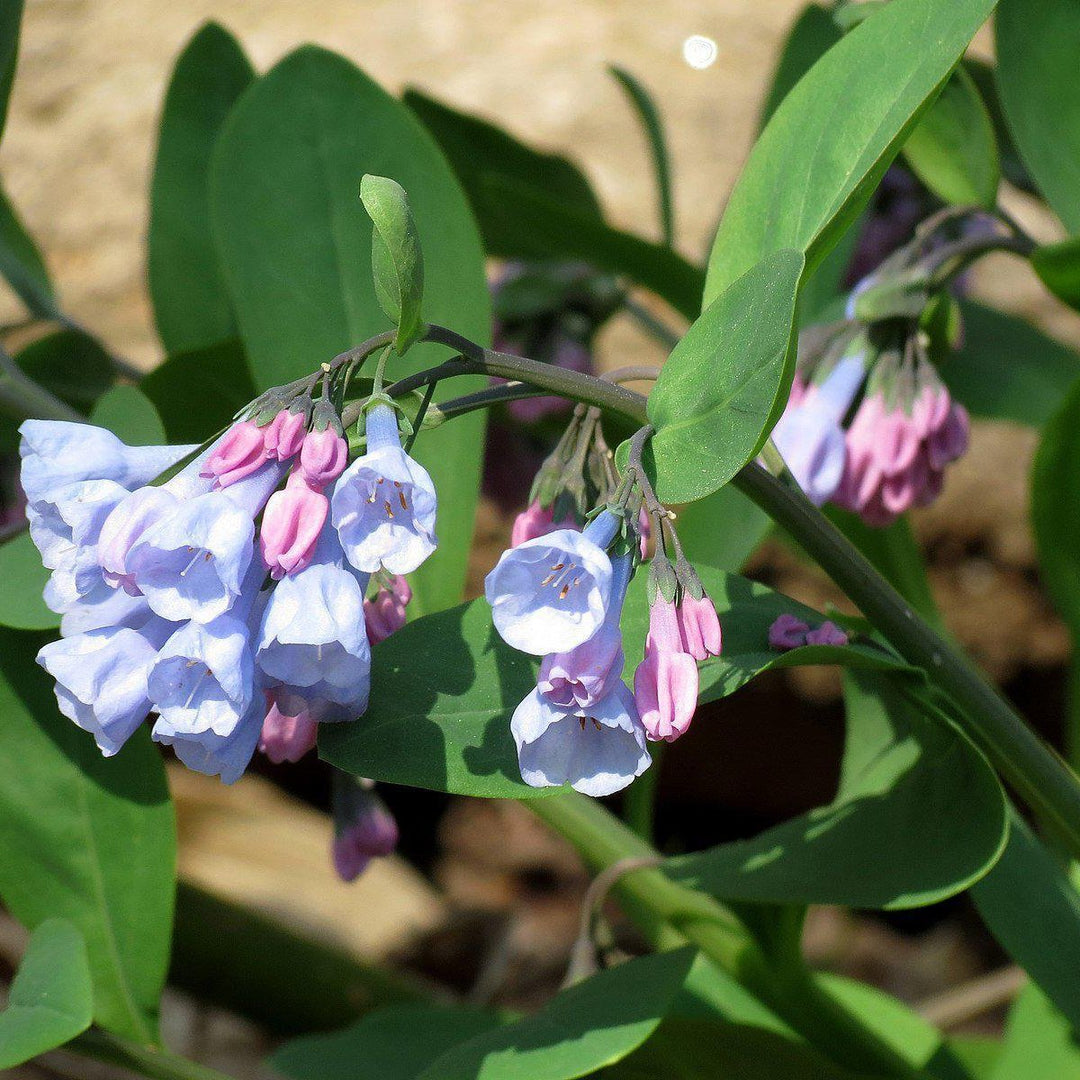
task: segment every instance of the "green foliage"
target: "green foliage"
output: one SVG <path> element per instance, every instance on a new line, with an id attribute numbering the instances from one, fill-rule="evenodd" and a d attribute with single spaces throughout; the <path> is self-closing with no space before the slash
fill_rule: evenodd
<path id="1" fill-rule="evenodd" d="M 878 182 L 924 110 L 944 84 L 977 29 L 993 10 L 995 0 L 956 0 L 944 6 L 937 0 L 893 0 L 833 46 L 780 104 L 752 152 L 727 205 L 710 257 L 705 299 L 709 303 L 764 256 L 788 247 L 806 252 L 808 271 L 813 270 L 866 204 Z"/>
<path id="2" fill-rule="evenodd" d="M 41 557 L 28 532 L 21 532 L 0 545 L 0 582 L 4 583 L 0 591 L 0 625 L 28 630 L 54 629 L 60 626 L 60 617 L 47 607 L 42 598 L 42 592 L 49 578 L 49 571 L 42 566 Z"/>
<path id="3" fill-rule="evenodd" d="M 690 319 L 699 313 L 704 279 L 701 271 L 664 245 L 654 244 L 606 225 L 588 182 L 575 166 L 561 157 L 537 153 L 491 124 L 455 110 L 416 91 L 407 92 L 405 99 L 438 141 L 468 195 L 489 255 L 528 259 L 584 260 L 602 270 L 623 275 L 660 295 Z"/>
<path id="4" fill-rule="evenodd" d="M 1034 987 L 1028 987 L 1019 995 L 1009 1014 L 1003 1052 L 991 1080 L 1080 1080 L 1080 1052 L 1075 1029 L 1053 1006 L 1050 1000 Z"/>
<path id="5" fill-rule="evenodd" d="M 0 273 L 33 316 L 45 319 L 57 318 L 59 314 L 50 278 L 42 256 L 36 244 L 25 228 L 4 192 L 0 188 Z"/>
<path id="6" fill-rule="evenodd" d="M 991 869 L 1001 852 L 1007 832 L 1004 796 L 995 775 L 980 753 L 927 704 L 898 691 L 897 686 L 865 672 L 845 676 L 848 728 L 838 794 L 832 803 L 767 830 L 750 840 L 720 845 L 703 852 L 667 860 L 667 873 L 681 883 L 727 900 L 843 904 L 848 906 L 892 909 L 929 905 L 966 888 Z"/>
<path id="7" fill-rule="evenodd" d="M 1075 237 L 1059 243 L 1041 246 L 1031 255 L 1031 264 L 1043 282 L 1052 293 L 1071 307 L 1080 310 L 1080 238 Z"/>
<path id="8" fill-rule="evenodd" d="M 668 357 L 648 402 L 649 417 L 657 432 L 649 445 L 655 465 L 657 495 L 665 502 L 688 502 L 707 496 L 725 484 L 760 448 L 783 409 L 793 376 L 796 292 L 804 261 L 798 252 L 780 250 L 743 275 L 710 304 Z"/>
<path id="9" fill-rule="evenodd" d="M 759 130 L 764 128 L 782 101 L 824 53 L 841 39 L 842 33 L 831 14 L 816 3 L 808 3 L 793 24 L 783 45 L 759 121 Z"/>
<path id="10" fill-rule="evenodd" d="M 110 390 L 99 399 L 90 416 L 90 423 L 112 430 L 122 441 L 134 446 L 160 444 L 165 442 L 165 431 L 154 405 L 140 389 L 134 386 L 120 385 Z"/>
<path id="11" fill-rule="evenodd" d="M 0 135 L 1 137 L 6 123 L 10 94 L 16 68 L 22 15 L 24 5 L 22 0 L 5 0 L 0 6 Z"/>
<path id="12" fill-rule="evenodd" d="M 1080 92 L 1076 76 L 1076 57 L 1080 48 L 1080 8 L 1071 0 L 1000 0 L 995 21 L 998 84 L 1005 115 L 1020 154 L 1043 195 L 1071 233 L 1080 232 Z"/>
<path id="13" fill-rule="evenodd" d="M 167 91 L 160 123 L 150 200 L 151 208 L 148 247 L 149 286 L 158 332 L 168 353 L 187 353 L 236 337 L 236 323 L 210 230 L 209 170 L 211 155 L 221 129 L 233 105 L 256 76 L 238 41 L 217 22 L 204 25 L 192 38 L 176 61 Z"/>
<path id="14" fill-rule="evenodd" d="M 7 1007 L 0 1015 L 0 1068 L 11 1068 L 65 1043 L 86 1029 L 91 1024 L 93 1004 L 90 972 L 85 945 L 77 929 L 64 919 L 47 919 L 39 924 L 31 936 L 21 965 L 11 985 Z"/>
<path id="15" fill-rule="evenodd" d="M 364 175 L 360 185 L 360 198 L 373 224 L 372 249 L 372 268 L 376 295 L 383 312 L 397 327 L 395 349 L 402 356 L 421 334 L 423 326 L 421 311 L 423 291 L 423 258 L 418 231 L 409 207 L 407 195 L 400 185 L 386 177 Z"/>
<path id="16" fill-rule="evenodd" d="M 409 111 L 344 59 L 312 46 L 287 56 L 243 96 L 228 120 L 213 157 L 211 187 L 214 228 L 247 355 L 259 389 L 304 375 L 336 354 L 387 328 L 371 279 L 372 226 L 355 193 L 365 172 L 393 176 L 407 191 L 428 261 L 424 292 L 426 318 L 452 326 L 474 340 L 487 341 L 490 333 L 490 307 L 479 238 L 465 199 L 439 151 Z M 437 610 L 460 599 L 474 517 L 481 450 L 482 414 L 477 413 L 425 435 L 417 442 L 416 456 L 430 470 L 439 493 L 441 551 L 418 572 L 414 587 L 419 611 Z M 391 378 L 432 365 L 438 347 L 421 344 L 388 366 Z M 483 379 L 455 379 L 461 393 L 482 387 Z"/>
<path id="17" fill-rule="evenodd" d="M 972 889 L 972 898 L 985 924 L 1004 949 L 1020 964 L 1060 1011 L 1080 1030 L 1080 988 L 1076 976 L 1080 959 L 1080 896 L 1056 857 L 1043 845 L 1015 810 L 1011 814 L 1009 842 L 999 862 L 989 874 Z"/>
<path id="18" fill-rule="evenodd" d="M 114 759 L 104 759 L 89 736 L 57 713 L 50 680 L 36 665 L 33 657 L 46 638 L 0 630 L 0 716 L 4 717 L 0 749 L 0 898 L 11 913 L 31 930 L 54 915 L 69 920 L 83 935 L 91 964 L 95 1021 L 110 1030 L 143 1043 L 155 1042 L 158 1001 L 167 969 L 173 896 L 175 837 L 173 814 L 160 758 L 146 731 L 137 733 Z"/>
<path id="19" fill-rule="evenodd" d="M 234 339 L 196 351 L 170 357 L 142 380 L 138 386 L 157 409 L 169 440 L 176 443 L 201 443 L 213 432 L 227 426 L 235 414 L 257 395 L 241 343 Z"/>
<path id="20" fill-rule="evenodd" d="M 974 82 L 963 67 L 959 67 L 909 136 L 904 146 L 904 155 L 911 168 L 927 187 L 947 203 L 962 205 L 980 205 L 992 209 L 996 204 L 1001 168 L 992 120 Z"/>
<path id="21" fill-rule="evenodd" d="M 971 301 L 962 302 L 964 342 L 940 367 L 940 374 L 951 392 L 977 418 L 1004 420 L 1039 428 L 1057 411 L 1069 389 L 1080 375 L 1080 359 L 1075 352 L 1020 319 Z"/>

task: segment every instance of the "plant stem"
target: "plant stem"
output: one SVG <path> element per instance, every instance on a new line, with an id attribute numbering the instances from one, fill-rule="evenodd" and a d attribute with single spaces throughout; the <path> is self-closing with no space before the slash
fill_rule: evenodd
<path id="1" fill-rule="evenodd" d="M 678 344 L 681 335 L 657 318 L 645 306 L 628 297 L 623 302 L 624 309 L 649 333 L 661 344 L 670 351 Z"/>
<path id="2" fill-rule="evenodd" d="M 651 748 L 652 764 L 625 792 L 623 799 L 623 818 L 626 823 L 640 838 L 649 843 L 654 842 L 655 809 L 656 793 L 663 753 L 663 742 L 656 742 Z"/>
<path id="3" fill-rule="evenodd" d="M 232 1080 L 225 1074 L 191 1061 L 165 1050 L 147 1048 L 97 1029 L 91 1029 L 78 1036 L 63 1047 L 63 1051 L 122 1067 L 154 1080 Z"/>

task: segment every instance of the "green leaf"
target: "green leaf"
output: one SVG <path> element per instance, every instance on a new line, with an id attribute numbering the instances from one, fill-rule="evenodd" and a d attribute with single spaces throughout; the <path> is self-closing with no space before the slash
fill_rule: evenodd
<path id="1" fill-rule="evenodd" d="M 1080 968 L 1080 895 L 1056 859 L 1016 812 L 1012 812 L 1008 845 L 996 867 L 972 889 L 971 896 L 984 923 L 1005 951 L 1022 966 L 1061 1012 L 1080 1030 L 1080 983 L 1075 975 Z"/>
<path id="2" fill-rule="evenodd" d="M 33 661 L 46 637 L 0 630 L 0 847 L 0 896 L 12 915 L 31 929 L 53 915 L 70 920 L 86 941 L 94 986 L 94 1019 L 117 1034 L 145 1043 L 155 1041 L 157 1008 L 168 962 L 175 865 L 174 819 L 161 760 L 146 731 L 137 732 L 117 757 L 104 759 L 88 735 L 57 713 L 50 680 Z"/>
<path id="3" fill-rule="evenodd" d="M 42 319 L 57 319 L 59 314 L 52 285 L 42 256 L 33 239 L 26 230 L 9 200 L 0 188 L 0 273 L 33 316 Z"/>
<path id="4" fill-rule="evenodd" d="M 1075 309 L 1080 310 L 1080 237 L 1073 237 L 1065 241 L 1037 248 L 1031 256 L 1031 263 L 1037 274 L 1050 291 L 1061 300 Z"/>
<path id="5" fill-rule="evenodd" d="M 756 504 L 732 485 L 727 485 L 706 498 L 687 505 L 678 516 L 678 533 L 688 558 L 695 566 L 737 572 L 772 529 L 772 520 Z"/>
<path id="6" fill-rule="evenodd" d="M 1000 98 L 994 65 L 969 55 L 962 62 L 964 68 L 974 81 L 990 116 L 1000 156 L 1003 176 L 1014 186 L 1030 194 L 1036 194 L 1036 189 L 1033 181 L 1018 153 L 1006 120 Z"/>
<path id="7" fill-rule="evenodd" d="M 895 909 L 931 904 L 965 889 L 989 870 L 1001 853 L 1007 834 L 1005 799 L 995 775 L 979 751 L 929 707 L 916 708 L 897 686 L 867 672 L 847 674 L 848 729 L 838 795 L 830 805 L 808 812 L 745 841 L 723 844 L 703 852 L 667 860 L 665 871 L 677 881 L 727 900 L 839 904 L 855 907 Z"/>
<path id="8" fill-rule="evenodd" d="M 339 1032 L 305 1037 L 286 1043 L 269 1060 L 274 1069 L 293 1080 L 414 1080 L 446 1051 L 498 1025 L 495 1013 L 480 1008 L 424 1005 L 401 1005 L 377 1010 L 365 1016 L 357 1023 Z"/>
<path id="9" fill-rule="evenodd" d="M 508 722 L 514 710 L 536 683 L 536 661 L 507 646 L 493 629 L 489 607 L 483 599 L 412 622 L 373 650 L 373 694 L 367 713 L 350 724 L 326 725 L 320 732 L 319 755 L 344 771 L 382 781 L 475 796 L 521 798 L 550 794 L 550 790 L 529 788 L 521 781 Z M 723 655 L 700 665 L 702 700 L 710 700 L 730 694 L 767 669 L 799 665 L 840 663 L 872 669 L 907 670 L 894 655 L 873 643 L 853 643 L 844 647 L 809 646 L 781 653 L 767 647 L 768 629 L 779 613 L 791 612 L 817 627 L 825 617 L 788 598 L 742 578 L 699 566 L 702 582 L 720 614 L 725 634 Z M 638 573 L 624 606 L 623 629 L 631 666 L 634 647 L 642 648 L 648 625 L 647 575 Z M 392 688 L 392 692 L 380 693 L 379 686 Z"/>
<path id="10" fill-rule="evenodd" d="M 973 80 L 963 67 L 959 67 L 909 136 L 904 146 L 904 156 L 919 179 L 945 202 L 960 205 L 976 204 L 991 209 L 996 205 L 1001 167 L 992 120 Z"/>
<path id="11" fill-rule="evenodd" d="M 785 40 L 759 120 L 759 130 L 764 128 L 784 98 L 820 58 L 841 39 L 842 33 L 830 13 L 816 3 L 809 3 L 800 13 Z"/>
<path id="12" fill-rule="evenodd" d="M 60 617 L 45 605 L 41 595 L 51 573 L 42 565 L 41 557 L 28 532 L 22 532 L 0 545 L 0 625 L 27 630 L 55 629 L 60 626 Z"/>
<path id="13" fill-rule="evenodd" d="M 1046 424 L 1033 466 L 1031 514 L 1042 580 L 1055 606 L 1065 619 L 1075 640 L 1080 638 L 1080 560 L 1076 548 L 1076 530 L 1080 525 L 1080 504 L 1076 501 L 1080 493 L 1080 382 L 1076 382 L 1056 413 Z"/>
<path id="14" fill-rule="evenodd" d="M 172 356 L 140 381 L 139 387 L 155 406 L 165 428 L 169 441 L 177 443 L 201 443 L 213 432 L 228 426 L 234 415 L 257 395 L 241 343 L 236 339 L 191 352 Z"/>
<path id="15" fill-rule="evenodd" d="M 445 1053 L 419 1075 L 424 1080 L 573 1080 L 615 1063 L 641 1045 L 655 1031 L 686 976 L 696 953 L 692 947 L 635 959 L 603 971 L 564 990 L 534 1014 L 510 1025 L 492 1029 Z"/>
<path id="16" fill-rule="evenodd" d="M 661 115 L 651 95 L 641 82 L 626 69 L 612 65 L 609 70 L 622 87 L 638 118 L 648 142 L 657 192 L 661 235 L 665 245 L 671 247 L 674 242 L 674 211 L 670 164 Z"/>
<path id="17" fill-rule="evenodd" d="M 719 489 L 758 451 L 784 407 L 793 374 L 796 295 L 804 260 L 798 252 L 781 250 L 743 275 L 709 305 L 668 357 L 648 401 L 648 415 L 657 432 L 648 444 L 655 464 L 657 493 L 664 503 L 693 502 Z"/>
<path id="18" fill-rule="evenodd" d="M 373 224 L 372 249 L 372 267 L 376 296 L 383 311 L 397 327 L 395 349 L 402 356 L 420 335 L 423 325 L 421 313 L 424 267 L 419 234 L 411 212 L 405 190 L 392 179 L 368 174 L 361 179 L 360 198 Z"/>
<path id="19" fill-rule="evenodd" d="M 2 136 L 6 121 L 10 94 L 17 63 L 21 19 L 24 5 L 22 0 L 5 0 L 0 6 L 0 136 Z"/>
<path id="20" fill-rule="evenodd" d="M 992 1080 L 1080 1080 L 1080 1053 L 1075 1028 L 1036 987 L 1029 986 L 1020 993 L 1009 1014 L 1003 1051 Z"/>
<path id="21" fill-rule="evenodd" d="M 1076 77 L 1076 57 L 1080 48 L 1080 7 L 1072 0 L 1000 0 L 995 20 L 998 86 L 1005 115 L 1020 154 L 1046 200 L 1071 233 L 1080 233 L 1080 92 Z"/>
<path id="22" fill-rule="evenodd" d="M 224 27 L 210 21 L 197 32 L 178 57 L 167 90 L 160 123 L 151 190 L 148 247 L 149 288 L 159 335 L 168 353 L 186 353 L 236 337 L 236 324 L 211 233 L 209 189 L 210 158 L 223 124 L 236 101 L 256 75 L 239 42 Z"/>
<path id="23" fill-rule="evenodd" d="M 371 268 L 372 225 L 355 193 L 364 173 L 391 174 L 406 188 L 425 249 L 425 315 L 479 342 L 489 340 L 491 319 L 481 244 L 465 198 L 440 152 L 409 111 L 343 58 L 312 46 L 291 53 L 244 95 L 229 118 L 213 156 L 211 184 L 214 230 L 255 383 L 259 390 L 311 372 L 338 353 L 387 328 L 373 286 Z M 439 493 L 439 551 L 418 573 L 415 587 L 418 610 L 431 611 L 458 601 L 462 591 L 474 521 L 482 446 L 483 415 L 479 412 L 421 436 L 414 453 L 430 471 Z M 420 344 L 388 365 L 390 379 L 431 365 L 446 354 L 439 346 Z M 484 386 L 483 377 L 455 379 L 455 391 L 462 393 Z"/>
<path id="24" fill-rule="evenodd" d="M 38 925 L 31 936 L 21 965 L 11 985 L 7 1007 L 0 1015 L 0 1068 L 12 1068 L 67 1042 L 91 1026 L 93 1005 L 90 973 L 85 945 L 77 929 L 70 923 L 61 919 L 48 919 Z"/>
<path id="25" fill-rule="evenodd" d="M 1039 428 L 1058 410 L 1064 397 L 1080 375 L 1080 357 L 1066 346 L 1047 336 L 1024 321 L 966 300 L 961 304 L 965 331 L 963 345 L 941 365 L 939 370 L 950 391 L 975 417 L 1010 421 Z"/>
<path id="26" fill-rule="evenodd" d="M 131 446 L 161 444 L 166 441 L 164 428 L 153 404 L 139 388 L 122 384 L 110 390 L 99 399 L 89 418 L 93 424 L 110 429 L 122 440 Z"/>
<path id="27" fill-rule="evenodd" d="M 709 303 L 763 257 L 786 247 L 806 252 L 808 272 L 812 271 L 867 203 L 875 187 L 929 102 L 943 85 L 976 31 L 993 10 L 995 0 L 893 0 L 832 47 L 781 103 L 754 148 L 727 205 L 711 254 L 704 300 Z"/>

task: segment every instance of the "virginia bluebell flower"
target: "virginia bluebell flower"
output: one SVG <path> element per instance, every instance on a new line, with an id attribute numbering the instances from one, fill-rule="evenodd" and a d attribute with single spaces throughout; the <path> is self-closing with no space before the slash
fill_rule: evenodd
<path id="1" fill-rule="evenodd" d="M 60 711 L 82 729 L 91 733 L 104 756 L 114 755 L 145 719 L 151 707 L 147 691 L 147 676 L 160 646 L 172 629 L 166 622 L 152 618 L 139 630 L 123 627 L 105 627 L 49 643 L 38 652 L 37 661 L 56 681 L 55 691 Z"/>
<path id="2" fill-rule="evenodd" d="M 366 711 L 370 684 L 371 653 L 366 631 L 363 604 L 368 575 L 357 574 L 344 565 L 344 556 L 333 529 L 326 528 L 309 566 L 282 579 L 273 589 L 264 611 L 256 645 L 256 662 L 270 682 L 293 690 L 313 706 L 319 703 L 319 721 L 352 720 Z"/>
<path id="3" fill-rule="evenodd" d="M 234 727 L 230 734 L 222 737 L 211 730 L 192 732 L 171 723 L 163 716 L 155 722 L 152 732 L 155 741 L 172 747 L 177 756 L 188 768 L 201 773 L 220 776 L 223 783 L 232 784 L 242 776 L 253 755 L 260 736 L 265 703 L 259 698 L 253 702 L 248 711 Z"/>
<path id="4" fill-rule="evenodd" d="M 522 779 L 532 787 L 558 786 L 569 783 L 575 790 L 594 797 L 606 796 L 624 788 L 649 767 L 652 761 L 646 745 L 645 731 L 635 708 L 633 694 L 617 679 L 609 693 L 590 707 L 566 709 L 548 701 L 538 688 L 531 692 L 516 709 L 511 722 L 511 729 L 517 748 Z"/>
<path id="5" fill-rule="evenodd" d="M 581 533 L 566 528 L 527 541 L 505 552 L 485 580 L 485 595 L 492 608 L 494 625 L 507 644 L 521 651 L 540 656 L 569 651 L 591 638 L 604 622 L 611 596 L 612 566 L 606 550 L 619 528 L 619 518 L 609 511 L 602 512 Z"/>
<path id="6" fill-rule="evenodd" d="M 385 569 L 392 574 L 406 574 L 418 568 L 435 549 L 436 494 L 429 473 L 402 450 L 395 411 L 387 405 L 377 405 L 368 411 L 366 421 L 367 452 L 351 464 L 336 481 L 331 500 L 331 518 L 347 558 L 356 569 L 369 574 Z"/>

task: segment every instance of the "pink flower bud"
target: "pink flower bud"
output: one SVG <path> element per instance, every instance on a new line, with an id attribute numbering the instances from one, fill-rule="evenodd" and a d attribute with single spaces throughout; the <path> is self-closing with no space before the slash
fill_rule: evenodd
<path id="1" fill-rule="evenodd" d="M 377 795 L 371 792 L 357 809 L 355 819 L 337 834 L 333 843 L 332 856 L 335 871 L 344 882 L 352 882 L 362 873 L 372 858 L 390 855 L 396 848 L 399 836 L 398 827 L 393 815 Z"/>
<path id="2" fill-rule="evenodd" d="M 808 624 L 789 613 L 784 613 L 777 617 L 769 629 L 768 639 L 770 647 L 785 650 L 796 648 L 806 644 L 806 636 L 809 630 Z"/>
<path id="3" fill-rule="evenodd" d="M 277 688 L 266 692 L 268 708 L 263 724 L 259 745 L 259 750 L 275 764 L 298 761 L 316 745 L 317 723 L 307 702 L 301 697 L 282 688 Z"/>
<path id="4" fill-rule="evenodd" d="M 371 645 L 379 644 L 406 624 L 406 608 L 412 597 L 411 589 L 405 577 L 398 575 L 394 577 L 390 588 L 382 587 L 373 599 L 365 599 L 363 607 L 368 638 Z"/>
<path id="5" fill-rule="evenodd" d="M 721 626 L 715 607 L 710 599 L 705 594 L 698 600 L 684 593 L 676 612 L 684 650 L 698 661 L 702 661 L 711 656 L 720 656 L 722 643 Z"/>
<path id="6" fill-rule="evenodd" d="M 263 560 L 273 578 L 279 579 L 287 574 L 305 568 L 310 562 L 327 517 L 330 504 L 326 496 L 310 487 L 295 467 L 290 473 L 284 489 L 274 493 L 267 502 L 260 530 L 260 549 Z"/>
<path id="7" fill-rule="evenodd" d="M 589 707 L 604 698 L 621 676 L 624 664 L 621 633 L 616 619 L 614 623 L 608 621 L 587 641 L 567 652 L 546 655 L 541 663 L 537 685 L 540 692 L 546 699 L 554 704 L 570 710 Z"/>
<path id="8" fill-rule="evenodd" d="M 304 439 L 300 454 L 300 468 L 308 484 L 314 488 L 321 489 L 337 478 L 347 465 L 348 445 L 345 439 L 328 427 L 320 431 L 308 433 Z"/>
<path id="9" fill-rule="evenodd" d="M 252 421 L 244 420 L 233 424 L 207 458 L 200 473 L 203 478 L 215 477 L 218 488 L 224 488 L 250 475 L 259 469 L 266 461 L 264 446 L 264 431 Z"/>
<path id="10" fill-rule="evenodd" d="M 830 621 L 825 621 L 818 629 L 807 633 L 805 639 L 805 644 L 810 645 L 843 646 L 847 645 L 849 640 L 847 634 Z"/>
<path id="11" fill-rule="evenodd" d="M 306 417 L 303 411 L 294 412 L 287 410 L 280 410 L 264 431 L 264 451 L 267 458 L 276 458 L 280 461 L 288 460 L 299 452 L 305 439 L 306 429 Z"/>
<path id="12" fill-rule="evenodd" d="M 642 722 L 650 738 L 654 740 L 674 741 L 688 729 L 696 709 L 699 686 L 698 668 L 693 656 L 683 650 L 682 636 L 674 603 L 659 597 L 650 610 L 650 627 L 646 642 L 644 659 L 635 671 L 634 698 Z"/>
<path id="13" fill-rule="evenodd" d="M 530 504 L 526 510 L 518 514 L 513 525 L 511 539 L 511 547 L 516 547 L 528 540 L 543 536 L 555 531 L 568 528 L 580 531 L 577 524 L 571 517 L 556 524 L 553 519 L 552 508 L 543 508 L 537 500 Z"/>

